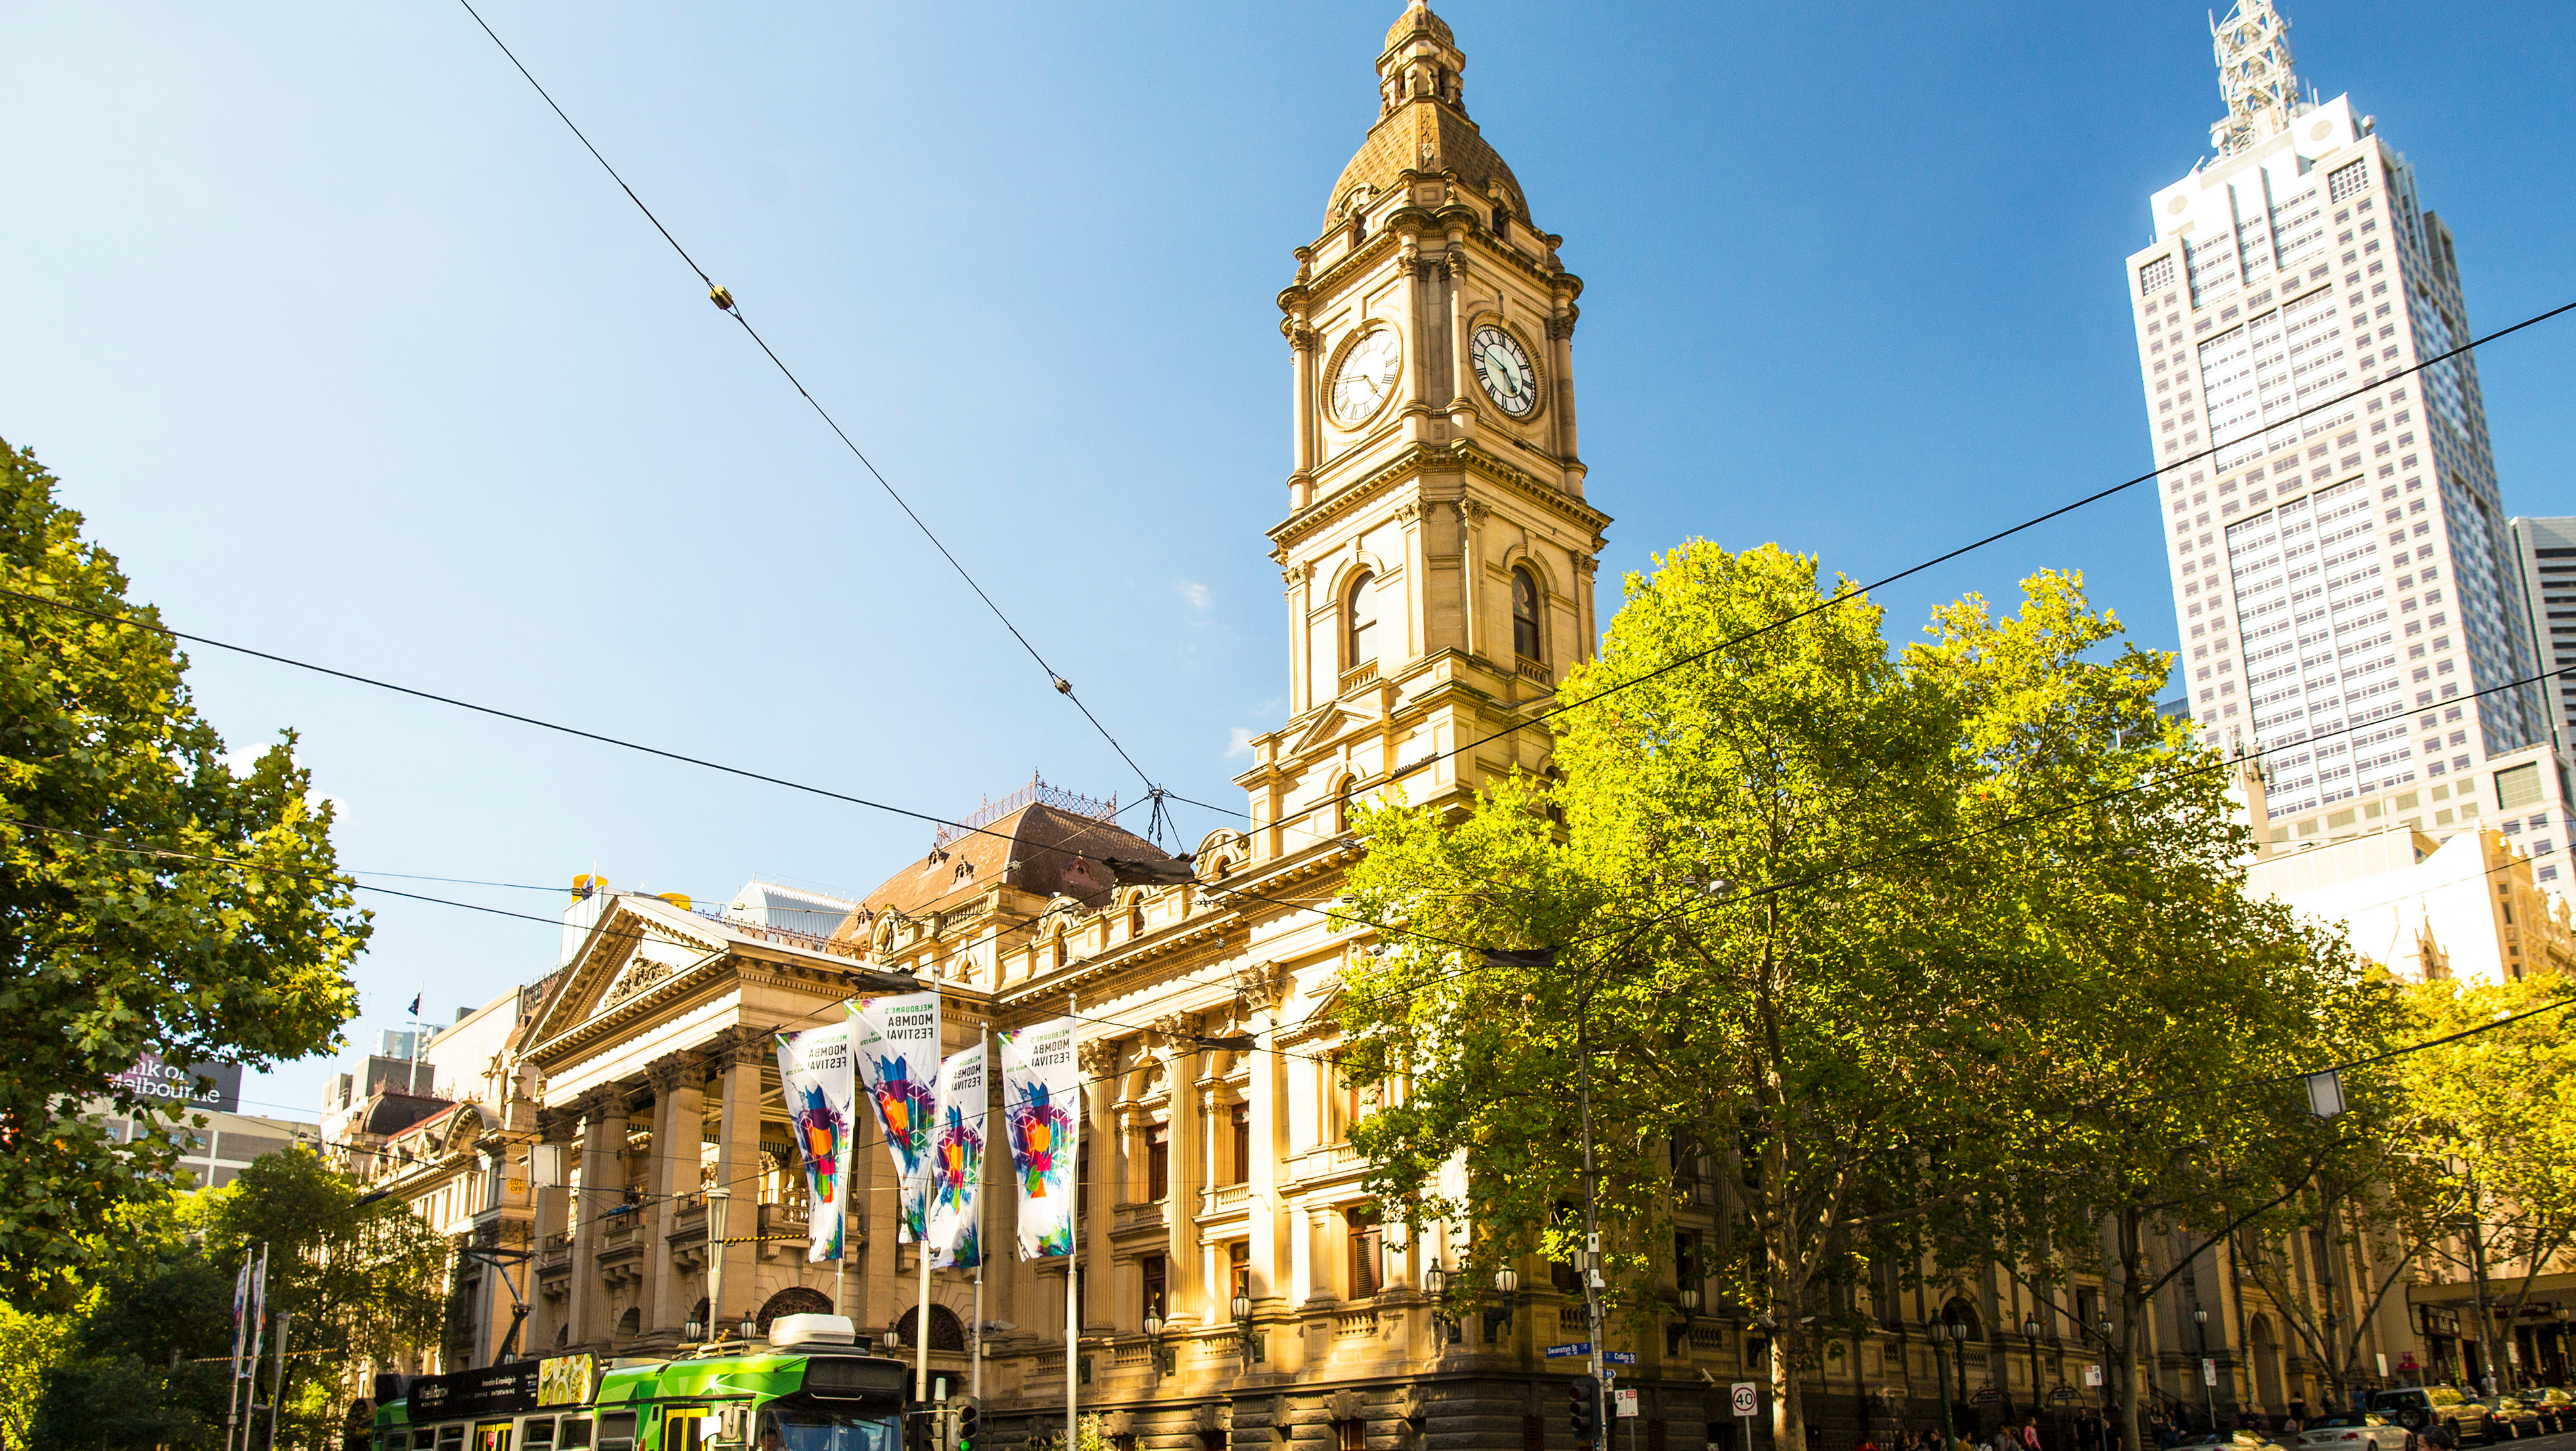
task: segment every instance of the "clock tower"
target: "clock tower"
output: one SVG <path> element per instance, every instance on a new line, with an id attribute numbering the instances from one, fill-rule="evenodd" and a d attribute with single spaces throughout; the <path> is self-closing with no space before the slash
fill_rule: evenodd
<path id="1" fill-rule="evenodd" d="M 1268 532 L 1284 574 L 1291 626 L 1289 721 L 1253 743 L 1257 765 L 1236 779 L 1250 792 L 1256 855 L 1290 855 L 1339 834 L 1346 800 L 1395 784 L 1410 803 L 1463 802 L 1494 776 L 1543 768 L 1549 731 L 1523 721 L 1554 703 L 1557 683 L 1594 649 L 1594 564 L 1609 517 L 1588 506 L 1575 426 L 1572 343 L 1582 283 L 1558 261 L 1559 238 L 1538 229 L 1515 177 L 1467 115 L 1462 55 L 1446 22 L 1415 0 L 1390 29 L 1377 64 L 1380 115 L 1330 193 L 1318 238 L 1296 249 L 1296 280 L 1278 296 L 1294 379 L 1288 517 Z"/>

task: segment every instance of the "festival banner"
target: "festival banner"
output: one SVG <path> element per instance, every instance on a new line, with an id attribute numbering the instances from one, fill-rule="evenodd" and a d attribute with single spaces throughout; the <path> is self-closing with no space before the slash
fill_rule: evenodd
<path id="1" fill-rule="evenodd" d="M 1001 1034 L 1003 1073 L 1003 1110 L 1018 1193 L 1018 1253 L 1022 1260 L 1069 1255 L 1074 1249 L 1076 1194 L 1074 1163 L 1079 1138 L 1082 1097 L 1073 1018 L 1062 1018 L 1021 1032 Z"/>
<path id="2" fill-rule="evenodd" d="M 873 1105 L 896 1172 L 899 1189 L 898 1242 L 919 1244 L 927 1239 L 932 1139 L 936 1118 L 936 1082 L 940 1066 L 940 1000 L 936 991 L 852 1001 L 852 1050 L 860 1083 Z"/>
<path id="3" fill-rule="evenodd" d="M 848 1219 L 849 1162 L 855 1111 L 851 1042 L 854 1026 L 846 1021 L 792 1034 L 776 1034 L 776 1051 L 790 1126 L 805 1166 L 809 1188 L 809 1263 L 841 1258 Z"/>
<path id="4" fill-rule="evenodd" d="M 984 1045 L 979 1044 L 948 1057 L 940 1066 L 936 1129 L 932 1150 L 928 1237 L 934 1268 L 971 1268 L 982 1263 L 978 1209 L 985 1147 L 988 1100 Z"/>
<path id="5" fill-rule="evenodd" d="M 242 1377 L 242 1364 L 247 1342 L 246 1311 L 253 1271 L 252 1260 L 246 1255 L 237 1276 L 232 1309 L 234 1336 L 232 1355 L 232 1373 L 235 1381 Z"/>

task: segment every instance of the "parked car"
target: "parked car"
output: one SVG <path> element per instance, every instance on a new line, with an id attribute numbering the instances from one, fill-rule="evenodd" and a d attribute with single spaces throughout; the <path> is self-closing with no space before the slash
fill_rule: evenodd
<path id="1" fill-rule="evenodd" d="M 2545 1419 L 2534 1407 L 2515 1395 L 2499 1394 L 2485 1402 L 2491 1409 L 2494 1422 L 2504 1436 L 2516 1439 L 2544 1434 L 2548 1428 Z"/>
<path id="2" fill-rule="evenodd" d="M 2548 1430 L 2555 1432 L 2576 1431 L 2576 1395 L 2563 1387 L 2546 1387 L 2522 1391 L 2518 1397 L 2539 1414 Z"/>
<path id="3" fill-rule="evenodd" d="M 2447 1430 L 2455 1441 L 2475 1440 L 2490 1444 L 2502 1434 L 2486 1405 L 2468 1397 L 2455 1387 L 2438 1385 L 2386 1389 L 2373 1392 L 2367 1409 L 2419 1434 L 2437 1427 Z"/>
<path id="4" fill-rule="evenodd" d="M 2289 1451 L 2260 1432 L 2242 1429 L 2198 1433 L 2187 1435 L 2176 1443 L 2177 1451 L 2183 1448 L 2197 1448 L 2201 1451 Z"/>
<path id="5" fill-rule="evenodd" d="M 2417 1439 L 2413 1432 L 2377 1414 L 2361 1412 L 2340 1412 L 2323 1415 L 2308 1423 L 2297 1439 L 2298 1451 L 2416 1451 Z"/>

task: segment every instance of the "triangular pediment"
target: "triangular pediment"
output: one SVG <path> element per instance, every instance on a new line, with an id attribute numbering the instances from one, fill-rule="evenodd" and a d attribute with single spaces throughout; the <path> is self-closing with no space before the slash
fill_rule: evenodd
<path id="1" fill-rule="evenodd" d="M 680 910 L 649 899 L 641 906 L 629 895 L 615 897 L 579 944 L 567 966 L 568 981 L 551 999 L 527 1042 L 541 1043 L 612 1011 L 723 954 L 728 946 L 720 929 L 696 930 Z"/>
<path id="2" fill-rule="evenodd" d="M 1326 706 L 1318 716 L 1299 731 L 1282 754 L 1285 760 L 1300 760 L 1331 747 L 1342 735 L 1361 723 L 1362 718 L 1338 705 Z"/>

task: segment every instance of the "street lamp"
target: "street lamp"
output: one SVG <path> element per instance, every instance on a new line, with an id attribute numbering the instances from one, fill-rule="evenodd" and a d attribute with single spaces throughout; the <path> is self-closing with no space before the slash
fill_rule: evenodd
<path id="1" fill-rule="evenodd" d="M 2033 1314 L 2026 1318 L 2022 1328 L 2028 1345 L 2031 1371 L 2030 1386 L 2032 1397 L 2032 1411 L 2035 1418 L 2044 1405 L 2044 1400 L 2041 1386 L 2039 1357 L 2036 1343 L 2043 1327 Z"/>
<path id="2" fill-rule="evenodd" d="M 2116 1358 L 2112 1335 L 2113 1324 L 2108 1314 L 2097 1317 L 2096 1327 L 2105 1347 L 2105 1365 L 2100 1397 L 2102 1407 L 2106 1412 L 2110 1406 L 2110 1394 L 2112 1387 L 2112 1363 Z"/>
<path id="3" fill-rule="evenodd" d="M 1676 1299 L 1683 1318 L 1666 1329 L 1668 1357 L 1678 1356 L 1680 1347 L 1703 1302 L 1701 1291 L 1694 1285 L 1685 1283 L 1678 1291 Z"/>
<path id="4" fill-rule="evenodd" d="M 1497 1270 L 1493 1279 L 1494 1287 L 1501 1299 L 1500 1309 L 1487 1309 L 1483 1312 L 1484 1332 L 1487 1343 L 1495 1342 L 1500 1325 L 1509 1323 L 1512 1313 L 1512 1301 L 1518 1290 L 1519 1277 L 1513 1268 L 1506 1266 Z"/>
<path id="5" fill-rule="evenodd" d="M 1253 1303 L 1246 1288 L 1239 1287 L 1231 1300 L 1229 1308 L 1238 1331 L 1239 1349 L 1248 1364 L 1254 1347 L 1251 1319 L 1253 1311 Z"/>
<path id="6" fill-rule="evenodd" d="M 2214 1431 L 2217 1425 L 2214 1404 L 2214 1378 L 2208 1356 L 2207 1330 L 2208 1312 L 2203 1308 L 2194 1308 L 2193 1315 L 2198 1345 L 2202 1362 L 2200 1373 L 2204 1388 L 2205 1409 L 2209 1423 L 2207 1429 Z"/>
<path id="7" fill-rule="evenodd" d="M 1165 1360 L 1165 1350 L 1158 1342 L 1166 1323 L 1158 1313 L 1149 1312 L 1142 1325 L 1148 1342 L 1148 1349 L 1159 1378 L 1172 1372 Z"/>
<path id="8" fill-rule="evenodd" d="M 1952 1358 L 1957 1377 L 1957 1397 L 1960 1404 L 1966 1404 L 1968 1395 L 1965 1380 L 1964 1341 L 1967 1335 L 1967 1326 L 1963 1320 L 1954 1319 L 1948 1322 L 1948 1333 L 1954 1343 Z"/>
<path id="9" fill-rule="evenodd" d="M 1945 1333 L 1944 1322 L 1928 1316 L 1924 1323 L 1926 1333 L 1934 1351 L 1936 1363 L 1935 1387 L 1947 1389 L 1941 1384 L 1947 1380 L 1947 1368 L 1942 1362 Z M 1940 1397 L 1943 1434 L 1942 1443 L 1945 1451 L 1957 1442 L 1952 1412 L 1952 1401 L 1945 1395 Z"/>
<path id="10" fill-rule="evenodd" d="M 1447 1314 L 1444 1299 L 1450 1277 L 1438 1258 L 1434 1255 L 1423 1274 L 1423 1288 L 1432 1301 L 1431 1316 L 1435 1332 L 1435 1344 L 1442 1345 L 1455 1343 L 1458 1338 L 1456 1322 Z"/>

